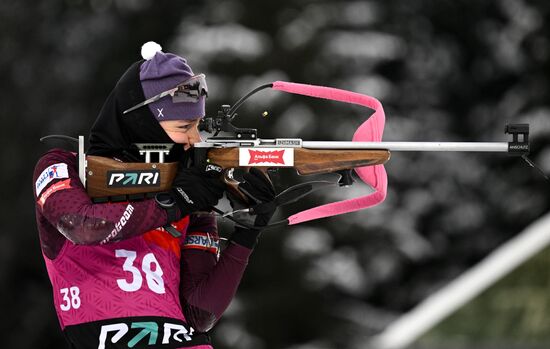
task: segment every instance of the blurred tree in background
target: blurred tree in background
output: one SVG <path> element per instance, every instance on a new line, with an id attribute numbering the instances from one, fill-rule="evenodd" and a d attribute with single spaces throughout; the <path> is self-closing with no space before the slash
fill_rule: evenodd
<path id="1" fill-rule="evenodd" d="M 550 341 L 550 334 L 547 330 L 550 326 L 550 300 L 547 293 L 550 288 L 550 276 L 548 269 L 550 262 L 550 250 L 546 248 L 498 282 L 475 299 L 438 325 L 421 338 L 420 343 L 424 349 L 442 347 L 442 342 L 451 347 L 472 347 L 481 348 L 485 347 L 502 348 L 547 348 Z M 488 321 L 491 325 L 480 325 L 480 321 Z"/>
<path id="2" fill-rule="evenodd" d="M 140 45 L 154 39 L 167 50 L 185 56 L 195 71 L 207 74 L 210 92 L 207 111 L 214 114 L 221 103 L 231 103 L 259 84 L 280 80 L 332 86 L 372 95 L 384 103 L 387 119 L 385 139 L 416 141 L 502 141 L 505 123 L 531 123 L 532 158 L 550 173 L 549 38 L 550 2 L 519 0 L 320 1 L 316 0 L 243 1 L 57 0 L 38 2 L 8 0 L 0 3 L 0 113 L 3 123 L 2 159 L 4 164 L 0 248 L 0 280 L 5 294 L 0 301 L 5 313 L 0 322 L 7 348 L 65 348 L 52 305 L 51 290 L 41 256 L 34 221 L 31 182 L 33 165 L 48 148 L 37 141 L 46 134 L 86 135 L 105 98 L 125 69 L 139 58 Z M 460 154 L 394 153 L 388 165 L 389 193 L 385 203 L 376 208 L 263 234 L 234 303 L 213 333 L 216 348 L 362 348 L 366 339 L 528 225 L 549 210 L 548 183 L 518 159 L 498 154 Z M 348 140 L 369 113 L 367 109 L 264 90 L 242 107 L 237 125 L 260 128 L 260 137 L 298 137 L 311 140 Z M 282 216 L 324 202 L 369 191 L 358 183 L 350 189 L 320 194 L 284 210 Z M 299 178 L 282 170 L 278 184 L 280 189 Z M 259 117 L 267 109 L 271 117 Z"/>

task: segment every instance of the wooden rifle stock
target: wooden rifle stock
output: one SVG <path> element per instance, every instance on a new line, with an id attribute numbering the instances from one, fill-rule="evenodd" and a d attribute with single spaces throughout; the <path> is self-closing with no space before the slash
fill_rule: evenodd
<path id="1" fill-rule="evenodd" d="M 389 160 L 390 156 L 390 152 L 386 150 L 326 150 L 299 148 L 294 148 L 294 167 L 300 175 L 322 174 L 334 172 L 358 167 L 382 164 Z M 210 162 L 217 164 L 225 168 L 239 167 L 239 148 L 213 148 L 208 151 L 208 158 Z"/>
<path id="2" fill-rule="evenodd" d="M 105 199 L 113 201 L 122 201 L 142 198 L 147 194 L 170 190 L 173 181 L 177 171 L 178 163 L 126 163 L 107 158 L 96 156 L 87 156 L 86 178 L 88 195 L 93 199 Z M 386 150 L 323 150 L 299 148 L 294 148 L 294 167 L 300 175 L 321 174 L 386 163 L 390 157 L 390 152 Z M 239 167 L 239 148 L 212 148 L 207 150 L 207 161 L 219 165 L 226 169 Z M 264 169 L 277 166 L 263 166 Z"/>

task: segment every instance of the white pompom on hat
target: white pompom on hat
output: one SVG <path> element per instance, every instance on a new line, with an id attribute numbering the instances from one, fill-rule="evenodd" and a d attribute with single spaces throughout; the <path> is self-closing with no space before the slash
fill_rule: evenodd
<path id="1" fill-rule="evenodd" d="M 155 55 L 158 52 L 162 52 L 162 47 L 157 43 L 153 41 L 149 41 L 142 45 L 141 50 L 141 54 L 143 58 L 143 59 L 148 60 L 152 59 Z"/>

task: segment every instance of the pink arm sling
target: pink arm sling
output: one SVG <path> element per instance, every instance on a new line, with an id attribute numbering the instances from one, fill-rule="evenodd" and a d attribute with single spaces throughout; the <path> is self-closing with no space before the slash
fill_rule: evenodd
<path id="1" fill-rule="evenodd" d="M 365 95 L 340 89 L 311 85 L 277 81 L 273 83 L 273 89 L 285 92 L 303 95 L 317 98 L 321 98 L 364 106 L 374 110 L 374 114 L 357 129 L 351 141 L 362 141 L 377 142 L 381 141 L 385 122 L 385 115 L 381 103 L 375 98 Z M 368 195 L 322 205 L 296 213 L 288 218 L 289 225 L 292 225 L 321 218 L 333 216 L 356 211 L 374 206 L 380 203 L 385 199 L 387 191 L 387 175 L 383 165 L 376 165 L 356 168 L 355 171 L 363 182 L 371 186 L 376 191 Z"/>

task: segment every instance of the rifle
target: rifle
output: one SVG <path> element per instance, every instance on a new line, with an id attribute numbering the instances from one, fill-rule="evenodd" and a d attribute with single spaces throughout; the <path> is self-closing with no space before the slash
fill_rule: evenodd
<path id="1" fill-rule="evenodd" d="M 216 164 L 226 169 L 225 178 L 228 183 L 236 184 L 231 169 L 238 167 L 259 167 L 263 168 L 294 167 L 300 175 L 336 173 L 341 175 L 337 182 L 313 181 L 291 186 L 276 196 L 276 205 L 280 206 L 297 201 L 313 191 L 332 186 L 349 186 L 353 184 L 352 170 L 364 182 L 371 186 L 376 192 L 365 196 L 321 205 L 295 214 L 283 220 L 269 225 L 293 224 L 355 211 L 377 205 L 385 199 L 387 187 L 387 177 L 383 164 L 389 160 L 392 151 L 435 151 L 502 152 L 521 157 L 532 167 L 536 167 L 527 157 L 529 150 L 529 124 L 510 124 L 505 126 L 505 133 L 513 136 L 510 142 L 381 142 L 385 119 L 381 103 L 373 97 L 339 89 L 277 81 L 273 83 L 260 86 L 238 100 L 233 106 L 223 105 L 215 116 L 207 116 L 200 121 L 199 130 L 214 134 L 201 142 L 194 144 L 194 161 L 200 164 Z M 375 111 L 356 131 L 351 142 L 341 141 L 305 141 L 295 138 L 261 139 L 256 129 L 236 127 L 233 123 L 238 107 L 250 96 L 266 88 L 297 94 L 361 105 Z M 164 163 L 163 158 L 170 150 L 172 144 L 136 144 L 145 158 L 145 163 L 125 163 L 95 156 L 85 156 L 82 135 L 79 139 L 79 175 L 89 194 L 96 202 L 136 200 L 152 196 L 156 193 L 169 190 L 177 169 L 178 163 Z M 226 217 L 232 214 L 213 209 Z M 155 153 L 159 162 L 150 162 Z"/>
<path id="2" fill-rule="evenodd" d="M 206 151 L 206 162 L 218 165 L 225 169 L 256 166 L 265 169 L 275 167 L 294 167 L 300 175 L 324 174 L 338 172 L 342 174 L 340 181 L 342 185 L 349 185 L 351 179 L 347 175 L 352 168 L 382 164 L 389 160 L 390 152 L 386 150 L 350 150 L 293 148 L 290 152 L 288 147 L 275 146 L 270 148 L 252 147 L 211 148 Z M 167 163 L 160 162 L 126 163 L 99 156 L 86 156 L 86 186 L 88 194 L 95 202 L 108 201 L 121 201 L 134 200 L 149 196 L 158 192 L 169 191 L 179 164 L 175 162 Z M 231 172 L 226 177 L 226 181 L 230 184 Z M 244 157 L 248 157 L 248 163 L 241 162 Z M 243 151 L 249 154 L 240 155 Z"/>

